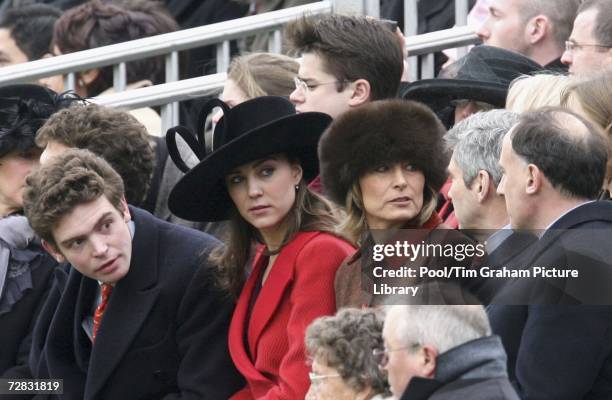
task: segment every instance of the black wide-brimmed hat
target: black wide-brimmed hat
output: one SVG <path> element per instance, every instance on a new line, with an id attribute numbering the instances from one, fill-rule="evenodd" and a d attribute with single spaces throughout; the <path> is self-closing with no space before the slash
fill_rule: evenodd
<path id="1" fill-rule="evenodd" d="M 543 70 L 542 66 L 530 59 L 520 54 L 497 47 L 482 45 L 473 48 L 469 53 L 445 69 L 439 78 L 422 80 L 411 83 L 401 94 L 404 99 L 414 100 L 424 103 L 434 110 L 440 117 L 440 112 L 450 105 L 451 100 L 466 99 L 488 103 L 499 108 L 504 108 L 509 85 L 515 78 Z"/>
<path id="2" fill-rule="evenodd" d="M 264 96 L 244 102 L 230 109 L 225 103 L 217 99 L 209 101 L 202 111 L 200 121 L 215 107 L 222 107 L 224 115 L 214 129 L 212 152 L 206 155 L 203 132 L 198 132 L 197 138 L 182 126 L 169 129 L 166 136 L 169 154 L 177 166 L 187 174 L 175 186 L 171 192 L 168 201 L 169 209 L 178 217 L 193 221 L 217 221 L 227 219 L 232 202 L 226 189 L 224 178 L 233 168 L 274 154 L 285 153 L 300 160 L 304 179 L 310 182 L 318 173 L 317 144 L 320 136 L 331 122 L 331 117 L 324 113 L 312 112 L 296 114 L 294 106 L 285 98 L 273 96 Z M 193 168 L 189 170 L 177 149 L 176 138 L 177 133 L 184 139 L 201 161 Z"/>

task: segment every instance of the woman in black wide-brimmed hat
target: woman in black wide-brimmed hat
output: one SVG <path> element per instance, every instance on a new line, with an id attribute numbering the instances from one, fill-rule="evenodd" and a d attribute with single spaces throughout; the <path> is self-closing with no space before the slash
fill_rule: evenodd
<path id="1" fill-rule="evenodd" d="M 325 113 L 296 113 L 293 105 L 284 98 L 268 96 L 247 101 L 230 109 L 221 101 L 213 100 L 208 107 L 222 106 L 224 115 L 214 130 L 212 152 L 206 156 L 201 143 L 187 139 L 202 161 L 181 179 L 170 194 L 169 207 L 180 218 L 197 221 L 230 220 L 229 244 L 214 251 L 211 258 L 219 268 L 219 283 L 238 298 L 229 333 L 229 348 L 233 361 L 248 383 L 233 399 L 303 399 L 309 385 L 304 346 L 305 328 L 318 316 L 335 314 L 334 276 L 343 259 L 355 250 L 350 244 L 334 234 L 337 221 L 331 203 L 309 190 L 306 184 L 318 174 L 317 145 L 318 139 L 331 120 Z M 169 152 L 179 167 L 184 167 L 175 150 L 173 137 L 176 132 L 187 138 L 181 128 L 173 128 L 168 133 Z M 253 242 L 259 243 L 256 249 L 252 269 L 247 266 Z"/>

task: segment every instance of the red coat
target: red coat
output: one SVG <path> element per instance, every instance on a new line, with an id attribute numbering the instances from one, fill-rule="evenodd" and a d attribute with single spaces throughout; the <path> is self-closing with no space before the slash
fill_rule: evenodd
<path id="1" fill-rule="evenodd" d="M 253 292 L 267 264 L 267 259 L 259 248 L 254 261 L 254 268 L 239 297 L 229 330 L 229 343 L 230 353 L 235 365 L 247 381 L 247 386 L 235 395 L 231 399 L 303 399 L 309 387 L 309 383 L 304 344 L 305 330 L 314 319 L 323 315 L 333 315 L 336 310 L 334 287 L 334 279 L 337 269 L 344 259 L 355 251 L 350 244 L 330 234 L 319 232 L 300 232 L 279 254 L 254 304 L 248 326 L 248 351 L 245 345 L 245 334 L 249 304 Z"/>

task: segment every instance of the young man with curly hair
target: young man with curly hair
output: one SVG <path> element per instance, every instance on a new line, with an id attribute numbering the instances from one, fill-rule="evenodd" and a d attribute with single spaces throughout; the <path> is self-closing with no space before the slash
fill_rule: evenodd
<path id="1" fill-rule="evenodd" d="M 232 307 L 213 286 L 210 266 L 202 263 L 202 255 L 217 245 L 216 241 L 206 234 L 164 222 L 137 208 L 126 205 L 122 180 L 106 161 L 85 150 L 71 149 L 51 160 L 28 178 L 24 198 L 24 211 L 35 232 L 39 235 L 46 250 L 68 267 L 57 272 L 55 281 L 34 331 L 29 367 L 35 378 L 62 378 L 65 398 L 94 399 L 178 398 L 185 399 L 226 399 L 241 386 L 241 379 L 231 363 L 227 348 L 227 330 Z"/>

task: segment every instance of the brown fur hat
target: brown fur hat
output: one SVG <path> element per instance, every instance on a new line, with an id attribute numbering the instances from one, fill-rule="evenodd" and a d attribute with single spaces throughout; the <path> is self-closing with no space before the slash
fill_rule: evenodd
<path id="1" fill-rule="evenodd" d="M 383 163 L 391 164 L 407 160 L 412 162 L 424 175 L 426 184 L 437 192 L 445 182 L 448 156 L 444 148 L 442 138 L 446 131 L 443 125 L 431 110 L 420 103 L 412 101 L 394 99 L 375 101 L 347 112 L 338 117 L 323 134 L 319 142 L 319 155 L 321 178 L 325 191 L 334 202 L 344 206 L 347 194 L 354 182 L 366 173 Z"/>

